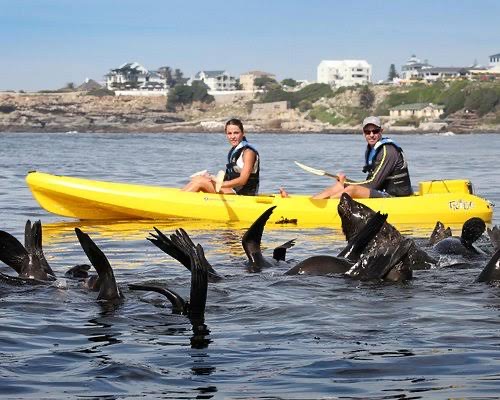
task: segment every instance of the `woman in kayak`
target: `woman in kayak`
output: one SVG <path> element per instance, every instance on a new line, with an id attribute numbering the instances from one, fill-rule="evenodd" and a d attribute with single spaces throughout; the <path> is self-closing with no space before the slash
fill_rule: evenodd
<path id="1" fill-rule="evenodd" d="M 245 195 L 255 195 L 258 193 L 260 164 L 259 153 L 246 139 L 242 122 L 238 119 L 231 119 L 225 123 L 225 132 L 231 147 L 228 155 L 224 179 L 218 193 Z M 216 193 L 216 178 L 207 174 L 194 176 L 190 182 L 181 190 L 185 191 L 196 192 Z"/>
<path id="2" fill-rule="evenodd" d="M 374 115 L 363 119 L 363 132 L 367 145 L 365 153 L 365 165 L 363 169 L 368 175 L 364 181 L 354 181 L 346 178 L 344 174 L 338 173 L 338 182 L 312 197 L 315 199 L 339 198 L 344 192 L 355 198 L 375 198 L 408 196 L 413 193 L 407 163 L 401 147 L 389 138 L 382 138 L 383 129 L 380 119 Z M 288 197 L 288 193 L 284 189 L 280 188 L 281 197 Z"/>

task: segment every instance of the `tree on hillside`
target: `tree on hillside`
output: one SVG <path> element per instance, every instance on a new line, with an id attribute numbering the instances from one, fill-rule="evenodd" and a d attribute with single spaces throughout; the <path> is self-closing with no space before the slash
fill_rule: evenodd
<path id="1" fill-rule="evenodd" d="M 392 81 L 394 78 L 398 78 L 399 76 L 396 70 L 395 65 L 396 64 L 390 64 L 390 66 L 388 76 L 388 81 Z"/>
<path id="2" fill-rule="evenodd" d="M 163 66 L 158 69 L 158 73 L 165 79 L 166 84 L 168 87 L 172 87 L 174 84 L 174 80 L 172 74 L 172 69 L 168 66 Z"/>
<path id="3" fill-rule="evenodd" d="M 243 90 L 243 87 L 240 81 L 240 79 L 236 79 L 235 86 L 235 90 Z"/>
<path id="4" fill-rule="evenodd" d="M 158 73 L 164 78 L 166 83 L 168 87 L 172 87 L 176 85 L 181 85 L 185 84 L 188 80 L 189 79 L 184 78 L 183 73 L 180 69 L 176 68 L 172 73 L 172 68 L 168 66 L 163 66 L 158 69 Z"/>
<path id="5" fill-rule="evenodd" d="M 272 90 L 280 88 L 280 84 L 274 79 L 268 76 L 263 76 L 254 79 L 254 86 L 265 91 Z"/>
<path id="6" fill-rule="evenodd" d="M 375 99 L 375 95 L 373 91 L 370 89 L 368 85 L 364 85 L 360 90 L 359 95 L 359 101 L 362 108 L 367 109 L 371 108 L 373 105 Z"/>
<path id="7" fill-rule="evenodd" d="M 293 88 L 297 86 L 298 84 L 299 83 L 295 80 L 291 78 L 287 78 L 281 81 L 282 86 L 285 86 Z"/>
<path id="8" fill-rule="evenodd" d="M 168 94 L 166 106 L 167 110 L 174 112 L 179 108 L 190 105 L 194 102 L 199 102 L 208 104 L 214 101 L 214 97 L 208 94 L 208 86 L 201 81 L 193 81 L 192 85 L 190 86 L 183 84 L 178 84 L 171 88 Z"/>
<path id="9" fill-rule="evenodd" d="M 175 84 L 181 84 L 181 85 L 185 84 L 188 80 L 187 78 L 184 78 L 183 73 L 180 69 L 176 68 L 174 72 L 174 76 Z"/>

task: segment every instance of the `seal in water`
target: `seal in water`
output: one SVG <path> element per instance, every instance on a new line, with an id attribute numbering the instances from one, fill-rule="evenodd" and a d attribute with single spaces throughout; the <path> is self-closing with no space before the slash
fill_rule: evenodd
<path id="1" fill-rule="evenodd" d="M 92 290 L 99 291 L 97 300 L 113 301 L 120 300 L 124 297 L 116 282 L 112 268 L 107 258 L 104 254 L 90 237 L 89 235 L 83 232 L 79 228 L 75 228 L 75 232 L 80 243 L 88 258 L 98 274 L 98 278 L 90 278 L 87 285 Z"/>
<path id="2" fill-rule="evenodd" d="M 477 277 L 476 282 L 500 282 L 500 249 L 497 250 L 479 276 Z"/>
<path id="3" fill-rule="evenodd" d="M 32 225 L 29 219 L 25 226 L 25 244 L 24 246 L 12 235 L 4 231 L 0 231 L 0 260 L 17 272 L 19 278 L 28 279 L 33 279 L 40 282 L 55 281 L 56 279 L 55 275 L 48 263 L 43 252 L 42 245 L 42 228 L 41 221 L 37 221 Z M 13 280 L 13 284 L 18 284 L 19 280 Z"/>
<path id="4" fill-rule="evenodd" d="M 370 217 L 374 215 L 375 211 L 365 205 L 353 200 L 348 194 L 343 193 L 339 201 L 338 210 L 342 223 L 342 229 L 349 242 L 355 235 L 359 233 Z M 365 253 L 375 254 L 378 248 L 387 248 L 391 247 L 396 248 L 405 238 L 397 229 L 386 221 L 380 230 L 366 247 Z M 430 268 L 438 262 L 431 257 L 424 251 L 418 248 L 412 239 L 408 239 L 410 243 L 408 251 L 401 261 L 403 266 L 411 268 L 413 270 Z"/>
<path id="5" fill-rule="evenodd" d="M 262 236 L 266 223 L 276 207 L 274 205 L 262 213 L 254 222 L 242 237 L 242 246 L 248 258 L 248 270 L 251 272 L 260 272 L 263 268 L 272 267 L 274 264 L 263 256 L 261 249 L 261 244 Z M 286 257 L 286 250 L 294 246 L 295 244 L 295 239 L 292 239 L 275 248 L 273 252 L 273 259 L 277 261 L 283 260 L 284 261 Z"/>
<path id="6" fill-rule="evenodd" d="M 264 228 L 266 223 L 276 206 L 273 206 L 263 212 L 244 234 L 242 238 L 242 245 L 248 260 L 248 268 L 250 272 L 259 272 L 262 268 L 274 265 L 264 257 L 261 250 L 261 241 Z M 181 228 L 168 237 L 157 228 L 153 227 L 156 233 L 150 233 L 151 237 L 146 239 L 172 257 L 177 260 L 190 271 L 191 265 L 188 252 L 185 247 L 191 248 L 196 247 L 186 231 Z M 295 238 L 282 244 L 274 249 L 273 253 L 273 257 L 276 261 L 285 260 L 286 250 L 295 245 Z M 209 282 L 214 282 L 218 281 L 222 278 L 207 261 L 208 275 Z"/>
<path id="7" fill-rule="evenodd" d="M 390 244 L 386 247 L 374 249 L 366 255 L 363 255 L 359 260 L 345 275 L 358 280 L 366 281 L 381 280 L 395 282 L 403 282 L 412 279 L 412 269 L 403 261 L 414 243 L 410 239 L 406 238 L 394 245 Z"/>
<path id="8" fill-rule="evenodd" d="M 467 220 L 462 227 L 462 232 L 460 237 L 448 236 L 441 239 L 434 244 L 433 249 L 440 254 L 447 255 L 474 256 L 483 253 L 472 244 L 479 239 L 486 230 L 486 223 L 480 218 L 474 217 Z M 431 236 L 439 236 L 436 233 L 436 229 L 439 229 L 438 222 L 434 231 Z"/>
<path id="9" fill-rule="evenodd" d="M 285 275 L 294 275 L 298 274 L 315 275 L 340 274 L 345 273 L 350 270 L 359 259 L 362 253 L 368 244 L 378 232 L 383 225 L 387 218 L 387 214 L 381 214 L 378 212 L 371 217 L 358 234 L 354 235 L 343 250 L 336 257 L 332 256 L 324 255 L 313 256 L 302 261 L 285 273 Z"/>
<path id="10" fill-rule="evenodd" d="M 488 228 L 487 231 L 489 237 L 494 249 L 494 251 L 496 251 L 500 249 L 500 229 L 495 225 L 492 229 Z"/>

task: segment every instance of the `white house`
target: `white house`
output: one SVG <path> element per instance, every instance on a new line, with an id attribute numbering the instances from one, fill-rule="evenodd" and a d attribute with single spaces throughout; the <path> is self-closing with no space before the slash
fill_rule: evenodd
<path id="1" fill-rule="evenodd" d="M 423 63 L 414 55 L 412 55 L 405 64 L 402 65 L 401 70 L 401 79 L 408 80 L 418 77 L 419 73 L 424 69 L 431 68 L 433 67 L 425 59 Z"/>
<path id="2" fill-rule="evenodd" d="M 396 119 L 418 118 L 426 120 L 431 120 L 438 119 L 440 115 L 444 113 L 444 106 L 431 103 L 415 103 L 411 104 L 405 104 L 399 105 L 390 109 L 390 117 Z"/>
<path id="3" fill-rule="evenodd" d="M 120 91 L 166 91 L 167 89 L 166 81 L 164 77 L 155 71 L 150 71 L 140 64 L 136 62 L 131 63 L 124 63 L 119 67 L 110 71 L 106 76 L 106 86 L 109 90 Z"/>
<path id="4" fill-rule="evenodd" d="M 221 71 L 204 71 L 202 70 L 196 74 L 192 80 L 199 80 L 203 82 L 208 86 L 210 91 L 232 91 L 236 90 L 236 78 L 230 76 L 228 72 L 220 70 Z"/>
<path id="5" fill-rule="evenodd" d="M 469 78 L 471 75 L 468 67 L 433 67 L 431 68 L 424 68 L 419 71 L 418 77 L 426 81 L 430 82 L 440 80 L 451 80 L 461 78 Z"/>
<path id="6" fill-rule="evenodd" d="M 350 86 L 363 85 L 371 82 L 372 66 L 365 60 L 322 60 L 317 68 L 317 82 L 329 84 L 335 87 Z"/>

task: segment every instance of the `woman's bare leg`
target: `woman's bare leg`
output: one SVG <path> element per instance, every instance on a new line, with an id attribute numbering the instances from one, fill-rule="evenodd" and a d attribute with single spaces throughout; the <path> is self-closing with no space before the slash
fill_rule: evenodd
<path id="1" fill-rule="evenodd" d="M 201 176 L 196 176 L 183 188 L 180 190 L 190 192 L 196 192 L 215 193 L 215 189 L 214 184 L 209 177 Z"/>

